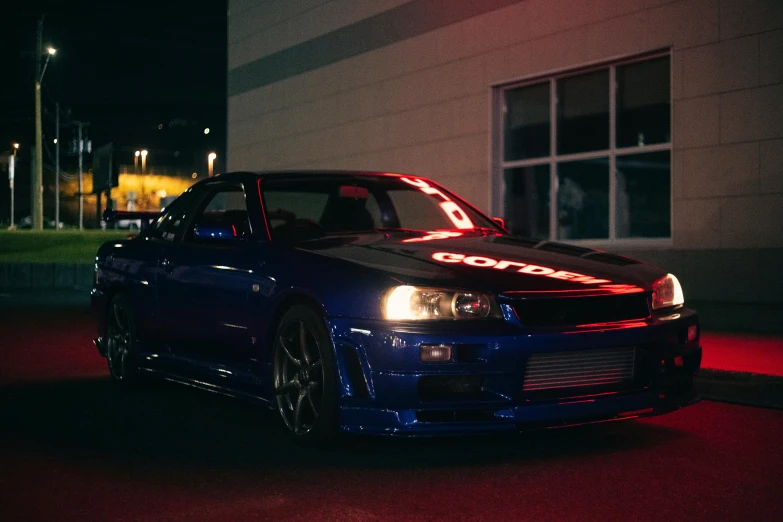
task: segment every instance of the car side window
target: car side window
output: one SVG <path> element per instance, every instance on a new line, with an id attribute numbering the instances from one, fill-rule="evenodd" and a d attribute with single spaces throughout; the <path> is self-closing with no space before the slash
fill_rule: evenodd
<path id="1" fill-rule="evenodd" d="M 166 208 L 158 219 L 151 225 L 150 236 L 153 238 L 172 242 L 183 232 L 186 222 L 187 212 L 189 208 L 192 197 L 191 192 L 186 192 L 175 200 Z"/>
<path id="2" fill-rule="evenodd" d="M 242 185 L 219 185 L 204 199 L 189 225 L 185 237 L 185 241 L 198 241 L 194 233 L 196 227 L 224 227 L 231 228 L 233 235 L 240 238 L 252 238 L 252 231 L 249 220 L 245 194 Z"/>

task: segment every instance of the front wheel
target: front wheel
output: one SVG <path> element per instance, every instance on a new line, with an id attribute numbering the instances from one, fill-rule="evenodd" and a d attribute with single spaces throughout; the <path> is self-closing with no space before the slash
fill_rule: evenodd
<path id="1" fill-rule="evenodd" d="M 107 353 L 108 367 L 113 381 L 126 385 L 131 384 L 135 379 L 136 374 L 135 345 L 137 341 L 136 334 L 136 326 L 129 301 L 125 295 L 119 294 L 112 299 L 109 305 L 106 328 L 107 336 Z"/>
<path id="2" fill-rule="evenodd" d="M 283 317 L 276 332 L 273 367 L 273 377 L 275 396 L 279 413 L 287 430 L 295 440 L 306 442 L 322 442 L 333 437 L 337 431 L 337 408 L 335 367 L 331 341 L 322 317 L 309 307 L 298 305 L 288 310 Z"/>

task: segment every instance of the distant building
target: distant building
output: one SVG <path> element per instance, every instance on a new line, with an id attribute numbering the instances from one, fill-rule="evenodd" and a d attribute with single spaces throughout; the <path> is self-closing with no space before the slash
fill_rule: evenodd
<path id="1" fill-rule="evenodd" d="M 556 240 L 628 254 L 660 265 L 680 276 L 688 299 L 707 310 L 720 327 L 783 328 L 783 54 L 783 3 L 779 0 L 582 1 L 564 0 L 390 0 L 367 2 L 304 0 L 231 0 L 229 16 L 228 170 L 249 169 L 341 168 L 418 173 L 436 179 L 494 215 L 504 217 L 513 231 L 544 240 Z"/>

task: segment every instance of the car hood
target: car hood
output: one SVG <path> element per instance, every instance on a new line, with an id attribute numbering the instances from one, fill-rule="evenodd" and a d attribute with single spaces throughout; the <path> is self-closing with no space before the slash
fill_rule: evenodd
<path id="1" fill-rule="evenodd" d="M 506 235 L 487 235 L 475 234 L 450 237 L 434 234 L 428 236 L 394 233 L 329 237 L 297 244 L 299 249 L 380 271 L 402 284 L 438 286 L 486 291 L 499 294 L 508 293 L 569 292 L 614 293 L 632 291 L 649 291 L 653 282 L 664 275 L 664 271 L 636 260 L 600 251 L 551 242 L 542 242 Z"/>

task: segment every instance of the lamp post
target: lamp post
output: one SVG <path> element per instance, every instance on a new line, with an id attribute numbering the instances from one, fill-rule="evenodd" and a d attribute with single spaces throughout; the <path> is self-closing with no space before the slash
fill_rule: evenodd
<path id="1" fill-rule="evenodd" d="M 146 159 L 148 154 L 148 150 L 143 150 L 140 152 L 141 156 L 141 163 L 142 173 L 146 173 Z"/>
<path id="2" fill-rule="evenodd" d="M 15 203 L 14 192 L 14 172 L 16 165 L 16 160 L 17 152 L 19 148 L 20 144 L 18 143 L 13 143 L 13 166 L 9 170 L 10 198 L 10 223 L 9 230 L 15 229 L 14 220 L 14 207 Z"/>
<path id="3" fill-rule="evenodd" d="M 138 166 L 140 154 L 140 150 L 136 150 L 134 154 L 134 173 L 138 173 Z"/>
<path id="4" fill-rule="evenodd" d="M 51 47 L 47 48 L 45 64 L 41 68 L 41 59 L 44 54 L 42 47 L 42 35 L 43 17 L 38 21 L 37 30 L 35 84 L 35 130 L 36 134 L 35 155 L 35 166 L 31 180 L 32 226 L 33 230 L 43 230 L 43 201 L 42 136 L 41 95 L 41 84 L 50 58 L 56 54 L 56 49 Z"/>
<path id="5" fill-rule="evenodd" d="M 213 167 L 214 161 L 216 158 L 216 153 L 212 152 L 208 154 L 208 176 L 211 177 L 213 176 Z"/>
<path id="6" fill-rule="evenodd" d="M 55 230 L 59 230 L 60 218 L 60 196 L 59 187 L 60 165 L 60 154 L 59 133 L 60 129 L 59 110 L 59 100 L 56 104 L 56 129 L 54 142 L 56 146 L 55 184 Z"/>

